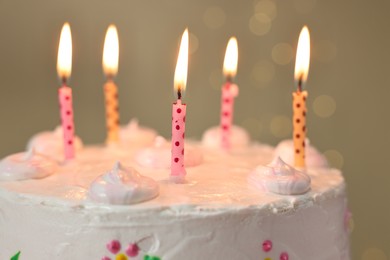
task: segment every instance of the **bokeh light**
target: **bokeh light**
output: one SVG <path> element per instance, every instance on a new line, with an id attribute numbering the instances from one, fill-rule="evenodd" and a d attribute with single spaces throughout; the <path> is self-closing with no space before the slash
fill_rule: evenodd
<path id="1" fill-rule="evenodd" d="M 284 65 L 289 64 L 292 60 L 294 55 L 294 51 L 291 45 L 287 43 L 279 43 L 275 45 L 272 50 L 272 58 L 275 63 L 280 65 Z"/>
<path id="2" fill-rule="evenodd" d="M 322 95 L 317 97 L 316 97 L 313 102 L 313 110 L 316 115 L 320 117 L 325 118 L 332 116 L 335 113 L 336 109 L 336 102 L 333 97 L 326 95 Z"/>
<path id="3" fill-rule="evenodd" d="M 225 12 L 222 8 L 215 6 L 210 6 L 212 7 L 208 7 L 205 12 L 203 18 L 203 20 L 206 26 L 211 29 L 217 29 L 224 25 L 226 20 L 226 16 Z"/>
<path id="4" fill-rule="evenodd" d="M 340 169 L 343 167 L 344 163 L 344 159 L 342 155 L 339 151 L 335 150 L 328 150 L 324 152 L 324 155 L 327 159 L 330 165 L 331 166 Z"/>
<path id="5" fill-rule="evenodd" d="M 192 54 L 193 54 L 198 50 L 199 46 L 199 42 L 198 38 L 195 34 L 191 33 L 189 35 L 189 53 Z"/>
<path id="6" fill-rule="evenodd" d="M 270 124 L 270 131 L 273 136 L 280 138 L 284 138 L 291 135 L 292 133 L 292 123 L 291 118 L 288 117 L 283 115 L 278 115 L 274 117 L 273 117 Z"/>
<path id="7" fill-rule="evenodd" d="M 250 18 L 249 23 L 249 27 L 251 32 L 256 35 L 261 36 L 262 36 L 268 33 L 271 28 L 271 20 L 269 16 L 263 13 L 257 13 L 259 14 L 255 14 Z"/>
<path id="8" fill-rule="evenodd" d="M 267 83 L 271 81 L 274 78 L 275 74 L 275 69 L 273 63 L 267 60 L 262 60 L 258 62 L 257 62 L 252 69 L 252 73 L 251 74 L 254 80 L 258 83 Z M 268 86 L 265 84 L 259 84 L 261 85 L 256 84 L 256 86 L 262 87 L 264 86 Z"/>
<path id="9" fill-rule="evenodd" d="M 386 255 L 383 250 L 380 250 L 382 249 L 371 247 L 373 248 L 370 248 L 366 249 L 362 255 L 362 260 L 386 260 L 388 259 Z"/>
<path id="10" fill-rule="evenodd" d="M 277 7 L 275 2 L 270 0 L 259 0 L 255 5 L 255 13 L 258 14 L 264 14 L 268 16 L 271 20 L 274 20 L 276 18 L 277 14 Z"/>

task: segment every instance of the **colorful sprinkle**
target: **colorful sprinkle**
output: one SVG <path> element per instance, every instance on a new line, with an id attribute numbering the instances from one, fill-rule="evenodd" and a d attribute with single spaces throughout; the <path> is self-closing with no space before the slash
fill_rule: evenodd
<path id="1" fill-rule="evenodd" d="M 111 253 L 115 254 L 119 252 L 121 248 L 121 245 L 119 241 L 117 240 L 113 240 L 107 244 L 107 248 Z"/>
<path id="2" fill-rule="evenodd" d="M 126 254 L 131 257 L 133 257 L 137 256 L 139 252 L 139 248 L 137 244 L 133 243 L 131 244 L 129 244 L 128 248 L 126 250 Z"/>
<path id="3" fill-rule="evenodd" d="M 106 256 L 101 259 L 102 260 L 110 260 L 112 259 Z"/>
<path id="4" fill-rule="evenodd" d="M 269 240 L 267 240 L 263 242 L 262 247 L 264 252 L 269 252 L 272 248 L 272 242 Z"/>
<path id="5" fill-rule="evenodd" d="M 116 254 L 115 260 L 128 260 L 127 256 L 122 253 L 117 255 Z"/>
<path id="6" fill-rule="evenodd" d="M 288 253 L 284 252 L 282 254 L 281 252 L 280 259 L 281 260 L 289 260 L 289 256 Z"/>

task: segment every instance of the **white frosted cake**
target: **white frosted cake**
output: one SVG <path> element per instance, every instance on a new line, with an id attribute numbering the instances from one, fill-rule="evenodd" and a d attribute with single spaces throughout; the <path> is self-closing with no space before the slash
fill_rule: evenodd
<path id="1" fill-rule="evenodd" d="M 289 142 L 282 143 L 277 149 L 257 143 L 238 145 L 226 151 L 210 144 L 206 133 L 202 142 L 188 142 L 185 149 L 192 152 L 186 154 L 187 168 L 186 183 L 176 184 L 169 180 L 169 145 L 159 137 L 154 145 L 149 144 L 154 133 L 147 129 L 141 130 L 133 126 L 138 135 L 136 144 L 128 142 L 121 145 L 101 146 L 85 146 L 79 141 L 76 159 L 65 163 L 60 162 L 61 155 L 55 152 L 60 140 L 55 141 L 55 133 L 36 136 L 30 143 L 30 151 L 4 158 L 0 163 L 0 259 L 67 259 L 101 259 L 105 260 L 146 259 L 151 260 L 168 259 L 226 259 L 319 260 L 350 259 L 348 222 L 350 216 L 347 206 L 345 184 L 341 172 L 328 167 L 325 159 L 315 149 L 308 154 L 307 162 L 308 168 L 303 170 L 291 168 L 291 157 L 285 152 L 291 148 Z"/>

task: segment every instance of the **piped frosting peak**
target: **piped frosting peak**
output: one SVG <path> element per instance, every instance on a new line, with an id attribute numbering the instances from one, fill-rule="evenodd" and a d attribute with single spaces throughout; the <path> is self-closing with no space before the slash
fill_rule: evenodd
<path id="1" fill-rule="evenodd" d="M 43 155 L 36 152 L 32 148 L 25 152 L 13 154 L 6 157 L 0 161 L 0 181 L 14 181 L 28 179 L 38 179 L 46 177 L 52 174 L 57 170 L 58 166 L 57 162 Z"/>
<path id="2" fill-rule="evenodd" d="M 250 174 L 249 179 L 250 184 L 254 185 L 254 186 L 263 188 L 270 192 L 285 195 L 291 195 L 302 194 L 306 192 L 310 189 L 311 180 L 309 176 L 303 171 L 298 170 L 291 166 L 287 164 L 279 157 L 278 157 L 270 164 L 266 166 L 260 166 L 255 169 L 255 171 Z"/>
<path id="3" fill-rule="evenodd" d="M 248 132 L 244 129 L 238 126 L 234 125 L 231 127 L 230 138 L 230 142 L 231 148 L 240 148 L 248 146 L 250 142 L 250 138 Z M 217 126 L 209 129 L 205 131 L 202 137 L 202 145 L 206 147 L 215 148 L 219 148 L 223 146 L 221 144 L 222 140 L 222 132 L 221 127 Z"/>
<path id="4" fill-rule="evenodd" d="M 157 182 L 149 177 L 143 176 L 134 169 L 123 165 L 119 162 L 116 162 L 113 168 L 107 173 L 98 177 L 91 185 L 89 191 L 89 198 L 94 201 L 102 203 L 111 204 L 124 205 L 133 204 L 153 199 L 154 197 L 158 196 L 159 191 L 159 187 Z"/>
<path id="5" fill-rule="evenodd" d="M 149 145 L 153 143 L 153 141 L 157 135 L 156 131 L 152 129 L 140 126 L 138 120 L 136 119 L 132 119 L 128 124 L 120 128 L 120 136 L 121 142 L 125 144 L 138 145 Z"/>

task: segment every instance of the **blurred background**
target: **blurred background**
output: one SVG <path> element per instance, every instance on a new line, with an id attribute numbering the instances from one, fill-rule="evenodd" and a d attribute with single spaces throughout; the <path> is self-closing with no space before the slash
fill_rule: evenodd
<path id="1" fill-rule="evenodd" d="M 105 31 L 110 23 L 115 23 L 119 29 L 120 51 L 119 73 L 116 79 L 119 89 L 121 121 L 126 124 L 131 118 L 137 117 L 141 124 L 155 128 L 165 137 L 170 137 L 171 105 L 173 98 L 173 76 L 181 34 L 188 25 L 190 33 L 190 60 L 186 99 L 187 105 L 187 137 L 200 138 L 204 130 L 218 123 L 222 76 L 222 63 L 227 42 L 230 36 L 237 35 L 239 46 L 239 63 L 236 81 L 240 88 L 240 95 L 236 101 L 235 122 L 248 130 L 254 140 L 274 145 L 291 136 L 291 94 L 294 89 L 293 78 L 295 53 L 299 32 L 305 23 L 311 31 L 312 56 L 307 88 L 309 92 L 308 107 L 308 135 L 312 144 L 325 154 L 334 167 L 342 169 L 348 185 L 349 204 L 354 216 L 352 239 L 353 259 L 374 260 L 390 259 L 390 174 L 389 170 L 390 124 L 390 70 L 389 1 L 315 0 L 261 0 L 231 1 L 217 0 L 201 1 L 179 0 L 90 0 L 78 1 L 38 0 L 34 1 L 0 0 L 0 117 L 1 123 L 0 156 L 23 150 L 29 138 L 37 132 L 54 128 L 59 122 L 57 94 L 59 84 L 56 71 L 57 51 L 60 31 L 65 20 L 70 22 L 74 47 L 72 78 L 69 85 L 73 88 L 76 132 L 87 143 L 102 143 L 105 138 L 104 103 L 102 87 L 105 80 L 102 70 L 101 61 Z"/>

